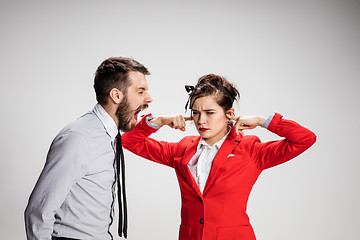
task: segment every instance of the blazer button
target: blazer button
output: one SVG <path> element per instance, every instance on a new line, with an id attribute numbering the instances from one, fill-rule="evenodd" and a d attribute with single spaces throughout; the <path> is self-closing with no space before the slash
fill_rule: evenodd
<path id="1" fill-rule="evenodd" d="M 200 220 L 200 224 L 203 224 L 204 223 L 204 219 L 202 217 Z"/>

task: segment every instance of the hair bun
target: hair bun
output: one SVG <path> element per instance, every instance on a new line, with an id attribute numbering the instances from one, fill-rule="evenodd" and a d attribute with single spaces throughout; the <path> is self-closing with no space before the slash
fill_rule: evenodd
<path id="1" fill-rule="evenodd" d="M 215 74 L 208 74 L 199 78 L 198 82 L 195 87 L 195 89 L 192 93 L 190 97 L 191 98 L 190 103 L 190 110 L 194 102 L 197 98 L 205 96 L 209 96 L 211 95 L 215 96 L 217 103 L 225 110 L 229 110 L 232 106 L 234 101 L 240 97 L 239 93 L 235 86 L 226 80 L 225 78 Z"/>

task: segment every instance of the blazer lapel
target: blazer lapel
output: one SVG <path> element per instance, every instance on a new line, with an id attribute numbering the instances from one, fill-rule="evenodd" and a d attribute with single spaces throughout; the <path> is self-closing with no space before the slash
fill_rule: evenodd
<path id="1" fill-rule="evenodd" d="M 198 186 L 189 169 L 188 164 L 192 157 L 195 155 L 197 148 L 198 142 L 199 144 L 200 136 L 198 139 L 192 140 L 192 143 L 188 145 L 188 146 L 185 151 L 181 162 L 184 179 L 189 185 L 198 195 L 198 196 L 202 196 L 202 195 Z"/>
<path id="2" fill-rule="evenodd" d="M 225 163 L 227 159 L 227 156 L 232 153 L 234 148 L 237 146 L 240 141 L 241 135 L 236 135 L 236 133 L 234 127 L 232 127 L 228 136 L 220 148 L 213 161 L 213 162 L 203 193 L 204 196 L 208 190 L 212 185 L 215 181 L 217 176 L 222 173 L 222 171 L 218 171 L 221 169 L 225 171 L 225 169 L 221 167 L 225 164 Z"/>

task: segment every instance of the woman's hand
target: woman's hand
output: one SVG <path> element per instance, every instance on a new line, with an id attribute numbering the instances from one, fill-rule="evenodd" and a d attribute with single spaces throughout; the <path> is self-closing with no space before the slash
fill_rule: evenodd
<path id="1" fill-rule="evenodd" d="M 244 135 L 243 130 L 252 129 L 256 128 L 256 127 L 261 125 L 266 121 L 266 117 L 260 116 L 243 116 L 235 117 L 233 114 L 232 116 L 228 116 L 230 119 L 236 121 L 235 125 L 234 126 L 235 129 L 237 134 L 239 134 Z"/>
<path id="2" fill-rule="evenodd" d="M 186 129 L 186 121 L 192 120 L 192 118 L 190 117 L 185 117 L 182 115 L 168 115 L 164 116 L 158 116 L 149 122 L 157 124 L 161 126 L 167 125 L 172 128 L 176 129 L 180 129 L 181 131 L 185 131 Z"/>

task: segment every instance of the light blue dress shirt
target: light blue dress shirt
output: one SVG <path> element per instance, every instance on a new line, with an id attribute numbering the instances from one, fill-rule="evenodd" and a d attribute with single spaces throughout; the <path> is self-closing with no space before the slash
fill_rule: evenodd
<path id="1" fill-rule="evenodd" d="M 52 236 L 80 239 L 113 239 L 109 230 L 112 220 L 114 198 L 115 178 L 114 164 L 115 154 L 114 142 L 118 129 L 114 121 L 98 103 L 91 112 L 87 113 L 60 131 L 51 144 L 43 170 L 30 197 L 25 213 L 26 232 L 28 240 L 50 240 Z"/>

